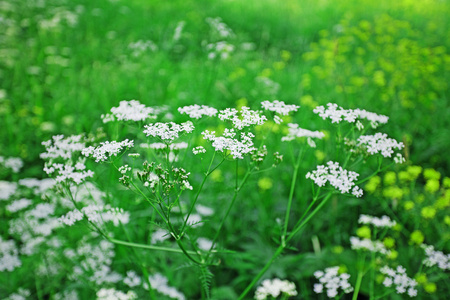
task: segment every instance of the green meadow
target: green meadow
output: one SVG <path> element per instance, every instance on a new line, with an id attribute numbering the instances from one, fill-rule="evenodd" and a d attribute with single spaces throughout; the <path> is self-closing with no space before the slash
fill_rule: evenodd
<path id="1" fill-rule="evenodd" d="M 0 0 L 0 299 L 242 299 L 446 299 L 450 293 L 449 263 L 450 237 L 450 90 L 450 2 L 443 0 L 354 1 L 308 0 L 175 0 L 171 1 L 117 0 Z M 339 189 L 330 178 L 324 187 L 308 175 L 331 160 L 360 176 L 354 182 L 365 194 Z M 387 125 L 359 116 L 357 121 L 337 123 L 318 115 L 316 108 L 334 102 L 345 111 L 364 110 L 389 117 Z M 358 137 L 381 132 L 402 145 L 388 155 L 371 153 Z M 138 100 L 148 116 L 138 121 L 120 119 L 112 108 L 120 107 L 122 101 Z M 231 138 L 255 149 L 236 156 L 231 148 L 220 149 L 205 131 Z M 192 120 L 195 129 L 176 129 L 180 136 L 167 140 L 151 124 L 186 124 Z M 219 110 L 213 116 L 196 119 L 177 109 L 192 105 L 203 105 Z M 135 141 L 102 160 L 94 155 L 106 141 Z M 263 109 L 260 102 L 277 100 L 299 107 L 283 113 Z M 62 173 L 64 163 L 87 178 L 77 181 L 42 169 L 54 167 Z M 319 272 L 337 266 L 337 287 L 331 287 Z M 247 108 L 266 119 L 239 127 Z M 290 122 L 317 134 L 292 137 Z M 391 219 L 390 226 L 362 220 L 361 215 Z M 237 109 L 237 119 L 219 116 L 228 108 Z M 52 157 L 51 152 L 65 148 L 69 156 Z M 405 160 L 401 165 L 393 162 L 397 153 Z M 204 154 L 193 153 L 194 146 L 206 149 Z M 226 135 L 230 127 L 237 135 Z M 348 273 L 349 288 L 343 283 Z M 75 134 L 83 137 L 64 140 Z"/>

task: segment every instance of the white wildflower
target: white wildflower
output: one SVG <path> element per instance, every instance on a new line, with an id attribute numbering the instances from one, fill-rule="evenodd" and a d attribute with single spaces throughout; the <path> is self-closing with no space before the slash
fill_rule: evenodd
<path id="1" fill-rule="evenodd" d="M 288 132 L 287 136 L 282 137 L 281 141 L 291 141 L 295 139 L 295 138 L 299 138 L 306 137 L 311 139 L 312 138 L 322 139 L 325 135 L 325 134 L 319 131 L 311 131 L 306 129 L 300 128 L 298 124 L 289 123 L 288 126 Z"/>
<path id="2" fill-rule="evenodd" d="M 127 271 L 127 275 L 123 282 L 130 287 L 133 287 L 138 286 L 141 284 L 142 280 L 134 271 L 130 270 L 131 271 Z"/>
<path id="3" fill-rule="evenodd" d="M 170 232 L 164 229 L 160 228 L 153 232 L 153 233 L 151 237 L 151 244 L 155 244 L 161 242 L 162 242 L 170 238 L 171 237 Z"/>
<path id="4" fill-rule="evenodd" d="M 168 279 L 160 273 L 155 273 L 157 274 L 151 275 L 148 277 L 151 287 L 160 293 L 174 299 L 183 300 L 187 299 L 186 298 L 183 293 L 182 293 L 175 288 L 168 285 Z M 148 289 L 148 285 L 144 282 L 144 288 Z"/>
<path id="5" fill-rule="evenodd" d="M 189 121 L 179 124 L 173 122 L 165 123 L 155 123 L 148 125 L 144 125 L 145 129 L 143 132 L 148 136 L 158 137 L 163 141 L 168 141 L 170 142 L 179 137 L 179 133 L 180 134 L 184 132 L 187 133 L 191 133 L 194 129 L 193 123 Z"/>
<path id="6" fill-rule="evenodd" d="M 318 106 L 312 111 L 317 114 L 324 119 L 330 119 L 332 123 L 339 123 L 343 120 L 350 123 L 354 123 L 358 119 L 365 119 L 369 121 L 373 124 L 378 123 L 384 124 L 387 123 L 389 118 L 385 116 L 359 109 L 344 109 L 336 104 L 332 103 L 328 103 L 326 108 L 323 106 Z M 361 126 L 357 124 L 360 129 Z"/>
<path id="7" fill-rule="evenodd" d="M 282 101 L 275 100 L 272 102 L 266 100 L 266 101 L 261 102 L 263 109 L 275 112 L 276 113 L 286 116 L 287 115 L 291 112 L 297 111 L 300 106 L 294 105 L 290 105 L 286 104 Z"/>
<path id="8" fill-rule="evenodd" d="M 358 173 L 352 171 L 348 171 L 339 166 L 339 163 L 335 162 L 329 161 L 326 166 L 322 165 L 317 166 L 317 170 L 315 170 L 306 174 L 306 178 L 308 178 L 314 181 L 316 185 L 320 187 L 324 186 L 328 182 L 342 193 L 349 193 L 353 186 L 352 194 L 357 197 L 362 197 L 362 190 L 359 188 L 355 188 L 355 182 L 359 175 Z"/>
<path id="9" fill-rule="evenodd" d="M 107 288 L 103 288 L 98 291 L 97 292 L 97 300 L 127 300 L 138 299 L 136 293 L 132 291 L 128 291 L 127 293 L 121 292 L 123 291 L 116 290 L 113 288 L 105 289 Z"/>
<path id="10" fill-rule="evenodd" d="M 398 142 L 394 139 L 388 138 L 387 134 L 383 133 L 377 133 L 373 135 L 363 135 L 358 138 L 357 142 L 357 146 L 363 146 L 366 148 L 368 153 L 372 155 L 377 153 L 381 153 L 385 157 L 391 157 L 394 152 L 394 149 L 401 150 L 404 146 L 403 142 Z"/>
<path id="11" fill-rule="evenodd" d="M 243 159 L 245 155 L 257 150 L 254 146 L 252 139 L 255 136 L 251 133 L 241 133 L 240 139 L 233 138 L 237 135 L 236 134 L 233 129 L 225 129 L 223 136 L 216 137 L 214 131 L 210 132 L 206 130 L 202 132 L 203 138 L 210 141 L 215 150 L 221 152 L 230 151 L 230 155 L 232 155 L 234 159 L 238 158 Z"/>
<path id="12" fill-rule="evenodd" d="M 0 156 L 0 167 L 2 164 L 4 168 L 11 169 L 13 173 L 18 173 L 23 166 L 24 163 L 23 163 L 22 159 L 21 159 L 17 157 L 10 157 L 6 158 L 2 156 Z"/>
<path id="13" fill-rule="evenodd" d="M 397 153 L 395 157 L 394 158 L 394 162 L 397 164 L 401 164 L 405 162 L 406 160 L 402 155 L 401 153 Z"/>
<path id="14" fill-rule="evenodd" d="M 407 293 L 409 297 L 415 297 L 417 294 L 417 290 L 414 288 L 419 284 L 415 280 L 407 276 L 406 269 L 399 265 L 396 269 L 392 269 L 387 266 L 385 266 L 380 269 L 380 272 L 386 276 L 382 284 L 387 287 L 391 287 L 395 288 L 395 289 L 398 294 L 402 294 Z"/>
<path id="15" fill-rule="evenodd" d="M 428 245 L 422 244 L 421 246 L 424 250 L 427 257 L 423 260 L 424 265 L 430 267 L 436 265 L 441 269 L 445 271 L 450 269 L 450 254 L 445 254 L 441 251 L 436 251 L 432 245 Z"/>
<path id="16" fill-rule="evenodd" d="M 220 17 L 213 18 L 207 17 L 206 20 L 214 34 L 216 34 L 221 38 L 227 38 L 233 36 L 233 33 L 231 29 L 224 23 Z"/>
<path id="17" fill-rule="evenodd" d="M 0 181 L 0 192 L 1 190 L 0 196 L 0 200 L 9 200 L 10 197 L 16 192 L 17 188 L 17 183 L 14 182 Z"/>
<path id="18" fill-rule="evenodd" d="M 314 285 L 314 293 L 322 293 L 325 288 L 327 295 L 327 297 L 332 298 L 336 297 L 338 294 L 338 290 L 341 289 L 345 293 L 349 293 L 353 291 L 353 288 L 348 281 L 350 275 L 346 273 L 339 274 L 339 267 L 338 266 L 334 267 L 327 268 L 323 271 L 317 271 L 313 274 L 319 281 L 320 283 Z"/>
<path id="19" fill-rule="evenodd" d="M 132 100 L 128 101 L 124 100 L 119 102 L 119 106 L 111 108 L 111 114 L 102 115 L 101 117 L 104 123 L 116 120 L 121 121 L 144 121 L 148 119 L 155 119 L 159 113 L 166 109 L 159 107 L 148 107 L 136 100 Z"/>
<path id="20" fill-rule="evenodd" d="M 194 155 L 206 153 L 206 149 L 205 148 L 201 146 L 196 146 L 198 147 L 194 147 L 192 150 Z"/>
<path id="21" fill-rule="evenodd" d="M 178 108 L 179 113 L 182 114 L 186 114 L 191 118 L 199 119 L 203 117 L 203 116 L 207 116 L 212 117 L 217 115 L 217 109 L 204 105 L 199 106 L 201 105 L 194 104 L 196 105 L 192 105 Z"/>
<path id="22" fill-rule="evenodd" d="M 209 251 L 213 245 L 213 242 L 211 240 L 204 238 L 201 237 L 197 239 L 197 242 L 198 248 L 204 251 Z"/>
<path id="23" fill-rule="evenodd" d="M 260 125 L 264 124 L 267 119 L 264 115 L 261 115 L 261 112 L 252 110 L 250 108 L 243 106 L 240 111 L 234 108 L 229 108 L 220 111 L 218 116 L 221 121 L 227 120 L 231 121 L 234 127 L 239 130 L 242 130 L 243 128 L 255 125 Z"/>
<path id="24" fill-rule="evenodd" d="M 233 53 L 235 49 L 235 46 L 231 44 L 224 41 L 222 41 L 215 43 L 211 43 L 206 46 L 206 50 L 208 51 L 208 59 L 212 60 L 216 58 L 220 58 L 221 60 L 225 60 L 229 58 L 232 52 Z"/>
<path id="25" fill-rule="evenodd" d="M 376 227 L 380 228 L 385 227 L 389 228 L 393 227 L 397 224 L 396 221 L 391 220 L 388 216 L 385 215 L 380 218 L 362 214 L 359 218 L 358 223 L 361 224 L 371 224 Z"/>
<path id="26" fill-rule="evenodd" d="M 18 200 L 17 200 L 6 206 L 6 209 L 11 212 L 13 213 L 21 210 L 31 205 L 32 203 L 32 201 L 28 199 L 23 198 Z"/>
<path id="27" fill-rule="evenodd" d="M 82 154 L 87 157 L 94 157 L 96 162 L 104 162 L 109 158 L 113 156 L 117 156 L 121 152 L 123 148 L 130 148 L 134 146 L 134 142 L 127 139 L 121 142 L 111 141 L 107 141 L 102 143 L 97 147 L 93 147 L 91 146 L 82 150 Z"/>
<path id="28" fill-rule="evenodd" d="M 14 241 L 15 240 L 10 240 L 4 241 L 0 235 L 0 272 L 4 272 L 5 270 L 10 272 L 19 267 L 22 265 L 21 260 L 20 260 L 18 255 L 19 253 Z"/>
<path id="29" fill-rule="evenodd" d="M 350 237 L 351 248 L 354 250 L 358 250 L 362 249 L 367 250 L 371 252 L 380 253 L 386 255 L 388 255 L 392 252 L 386 248 L 382 242 L 378 241 L 373 241 L 369 239 L 360 239 L 356 237 Z"/>
<path id="30" fill-rule="evenodd" d="M 256 290 L 254 299 L 259 300 L 264 300 L 270 297 L 276 298 L 281 295 L 288 296 L 297 296 L 296 288 L 294 283 L 287 280 L 283 280 L 276 278 L 271 280 L 267 279 L 263 281 L 259 287 Z"/>

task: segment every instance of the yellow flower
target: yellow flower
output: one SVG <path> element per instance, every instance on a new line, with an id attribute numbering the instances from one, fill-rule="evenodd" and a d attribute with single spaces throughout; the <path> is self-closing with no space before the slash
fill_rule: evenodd
<path id="1" fill-rule="evenodd" d="M 391 237 L 386 237 L 383 241 L 384 245 L 388 248 L 393 248 L 395 245 L 395 239 L 394 239 Z"/>
<path id="2" fill-rule="evenodd" d="M 424 236 L 422 232 L 418 230 L 417 230 L 412 233 L 411 233 L 410 237 L 410 241 L 415 244 L 420 245 L 422 244 L 424 240 Z"/>
<path id="3" fill-rule="evenodd" d="M 410 166 L 407 168 L 407 172 L 411 175 L 413 179 L 416 179 L 422 171 L 422 167 L 418 166 Z"/>
<path id="4" fill-rule="evenodd" d="M 421 213 L 422 217 L 426 219 L 433 219 L 436 214 L 436 209 L 430 206 L 427 206 L 422 208 Z"/>
<path id="5" fill-rule="evenodd" d="M 404 205 L 404 209 L 407 210 L 411 210 L 413 209 L 415 205 L 414 202 L 410 201 L 406 201 L 403 205 Z"/>
<path id="6" fill-rule="evenodd" d="M 425 190 L 431 193 L 434 193 L 439 190 L 440 185 L 438 180 L 434 179 L 430 179 L 426 182 L 425 189 Z"/>
<path id="7" fill-rule="evenodd" d="M 359 228 L 358 228 L 356 232 L 357 235 L 362 238 L 370 239 L 371 235 L 371 231 L 369 227 L 367 226 L 363 226 Z"/>
<path id="8" fill-rule="evenodd" d="M 437 288 L 436 284 L 431 282 L 426 284 L 425 283 L 424 288 L 426 292 L 431 294 L 436 292 Z"/>
<path id="9" fill-rule="evenodd" d="M 427 179 L 432 179 L 439 180 L 441 176 L 441 174 L 437 171 L 431 168 L 424 170 L 424 178 Z"/>
<path id="10" fill-rule="evenodd" d="M 396 180 L 396 173 L 391 171 L 389 172 L 387 172 L 384 177 L 384 183 L 387 185 L 391 185 L 395 184 Z"/>
<path id="11" fill-rule="evenodd" d="M 263 177 L 258 180 L 258 187 L 262 190 L 267 190 L 272 188 L 273 184 L 273 180 L 267 177 Z"/>

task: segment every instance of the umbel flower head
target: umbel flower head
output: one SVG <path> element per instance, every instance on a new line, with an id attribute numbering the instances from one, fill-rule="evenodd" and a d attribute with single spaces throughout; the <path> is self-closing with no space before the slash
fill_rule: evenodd
<path id="1" fill-rule="evenodd" d="M 132 100 L 128 101 L 124 100 L 120 102 L 118 107 L 111 108 L 111 114 L 102 115 L 101 117 L 104 123 L 116 120 L 121 121 L 143 121 L 149 119 L 156 119 L 157 115 L 164 110 L 164 108 L 158 107 L 154 108 L 152 107 L 148 107 L 136 100 Z"/>
<path id="2" fill-rule="evenodd" d="M 165 123 L 160 123 L 160 122 L 147 125 L 143 126 L 145 127 L 144 133 L 148 136 L 157 137 L 164 142 L 171 142 L 175 139 L 179 137 L 182 132 L 189 133 L 193 131 L 194 129 L 193 123 L 191 121 L 187 121 L 187 122 L 179 124 L 173 122 Z"/>
<path id="3" fill-rule="evenodd" d="M 127 139 L 121 142 L 111 141 L 112 142 L 107 141 L 100 144 L 100 146 L 96 147 L 91 146 L 86 148 L 82 150 L 82 154 L 88 157 L 94 157 L 96 162 L 104 162 L 109 158 L 113 156 L 117 156 L 121 152 L 123 148 L 130 148 L 134 146 L 134 142 Z"/>
<path id="4" fill-rule="evenodd" d="M 278 124 L 279 124 L 284 121 L 277 115 L 281 115 L 285 116 L 289 114 L 290 112 L 297 111 L 300 106 L 294 105 L 288 105 L 286 104 L 282 101 L 275 100 L 272 102 L 266 100 L 261 103 L 262 106 L 264 110 L 266 110 L 274 112 L 278 114 L 274 117 L 274 121 Z"/>
<path id="5" fill-rule="evenodd" d="M 194 104 L 196 105 L 192 105 L 178 108 L 179 113 L 182 114 L 186 114 L 191 118 L 199 119 L 203 117 L 204 116 L 209 116 L 211 117 L 217 115 L 217 109 L 204 105 L 199 106 L 201 105 Z"/>
<path id="6" fill-rule="evenodd" d="M 276 278 L 271 280 L 267 279 L 263 281 L 261 285 L 257 288 L 254 299 L 259 300 L 264 300 L 270 297 L 276 298 L 281 295 L 288 296 L 295 296 L 298 294 L 294 283 L 287 280 L 283 280 Z"/>
<path id="7" fill-rule="evenodd" d="M 312 138 L 322 139 L 325 135 L 325 134 L 319 131 L 311 131 L 306 129 L 300 128 L 298 124 L 289 123 L 288 126 L 288 134 L 280 139 L 283 141 L 291 141 L 297 138 L 301 138 L 304 137 L 308 138 L 308 142 L 314 149 L 315 145 L 315 144 L 312 140 Z"/>
<path id="8" fill-rule="evenodd" d="M 320 283 L 314 285 L 314 293 L 323 293 L 324 287 L 328 296 L 326 297 L 333 298 L 338 295 L 338 289 L 342 289 L 345 293 L 349 293 L 353 291 L 353 288 L 348 281 L 350 275 L 346 273 L 339 274 L 339 266 L 327 268 L 323 271 L 316 271 L 313 276 L 318 279 Z"/>
<path id="9" fill-rule="evenodd" d="M 381 115 L 364 110 L 358 109 L 344 109 L 336 104 L 332 103 L 328 103 L 326 108 L 323 106 L 318 106 L 312 111 L 317 114 L 324 119 L 330 119 L 332 123 L 340 123 L 341 121 L 345 121 L 351 123 L 355 123 L 357 119 L 365 119 L 371 122 L 372 127 L 377 127 L 377 124 L 386 124 L 389 119 L 387 116 Z"/>
<path id="10" fill-rule="evenodd" d="M 255 138 L 253 134 L 249 132 L 248 133 L 242 132 L 239 139 L 235 138 L 237 133 L 232 129 L 225 129 L 223 136 L 216 137 L 214 131 L 210 132 L 211 131 L 206 130 L 202 132 L 203 138 L 210 141 L 215 150 L 221 152 L 230 151 L 230 155 L 232 155 L 234 159 L 238 158 L 243 159 L 245 154 L 249 154 L 258 149 L 254 148 L 252 139 Z"/>
<path id="11" fill-rule="evenodd" d="M 306 174 L 306 178 L 308 178 L 314 181 L 316 185 L 320 187 L 324 186 L 327 182 L 335 188 L 339 190 L 342 194 L 351 192 L 355 197 L 361 197 L 363 193 L 362 189 L 355 185 L 355 182 L 359 175 L 358 173 L 352 171 L 348 171 L 339 166 L 339 163 L 335 162 L 329 161 L 326 166 L 322 165 L 317 166 L 317 169 L 313 171 Z"/>
<path id="12" fill-rule="evenodd" d="M 240 111 L 234 108 L 229 108 L 220 111 L 218 116 L 220 120 L 224 121 L 227 120 L 232 122 L 234 128 L 240 130 L 246 127 L 249 127 L 255 125 L 260 125 L 264 124 L 267 119 L 264 115 L 261 115 L 261 112 L 252 110 L 249 107 L 243 106 Z"/>
<path id="13" fill-rule="evenodd" d="M 402 142 L 398 142 L 394 139 L 388 137 L 387 134 L 379 132 L 373 135 L 363 135 L 358 138 L 357 142 L 357 146 L 362 146 L 366 148 L 368 153 L 372 155 L 379 153 L 384 157 L 391 157 L 394 152 L 394 149 L 400 150 L 404 148 L 404 144 Z"/>

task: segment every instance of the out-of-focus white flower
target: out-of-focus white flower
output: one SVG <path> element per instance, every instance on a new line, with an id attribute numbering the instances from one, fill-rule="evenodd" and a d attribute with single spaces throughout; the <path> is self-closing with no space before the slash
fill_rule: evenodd
<path id="1" fill-rule="evenodd" d="M 261 102 L 261 104 L 264 110 L 266 110 L 274 112 L 284 116 L 289 115 L 290 111 L 291 112 L 297 111 L 300 106 L 296 105 L 290 105 L 286 104 L 282 101 L 275 100 L 271 102 L 266 100 L 266 101 Z"/>
<path id="2" fill-rule="evenodd" d="M 371 122 L 372 126 L 375 127 L 377 126 L 373 126 L 379 123 L 383 124 L 387 123 L 389 118 L 385 116 L 359 109 L 344 109 L 336 104 L 332 103 L 328 103 L 326 108 L 323 106 L 318 106 L 312 111 L 317 114 L 324 119 L 330 119 L 332 123 L 340 123 L 341 121 L 345 121 L 350 123 L 354 123 L 358 119 L 365 119 Z M 357 124 L 358 127 L 362 127 L 361 126 Z"/>
<path id="3" fill-rule="evenodd" d="M 431 267 L 435 265 L 436 265 L 441 269 L 445 271 L 450 269 L 450 254 L 445 254 L 441 251 L 436 251 L 432 245 L 428 245 L 422 244 L 421 246 L 424 250 L 427 257 L 423 260 L 424 265 Z"/>
<path id="4" fill-rule="evenodd" d="M 117 156 L 121 152 L 123 148 L 130 148 L 134 146 L 134 142 L 127 139 L 121 142 L 113 141 L 107 141 L 100 144 L 100 146 L 96 147 L 91 146 L 83 149 L 82 154 L 87 157 L 94 157 L 96 162 L 104 162 L 109 158 L 113 156 Z"/>
<path id="5" fill-rule="evenodd" d="M 415 287 L 419 284 L 415 280 L 407 276 L 406 269 L 399 265 L 396 269 L 392 269 L 387 266 L 385 266 L 380 269 L 380 272 L 386 276 L 382 284 L 387 287 L 395 287 L 396 293 L 399 294 L 403 294 L 407 293 L 409 297 L 413 297 L 417 296 L 417 291 Z"/>
<path id="6" fill-rule="evenodd" d="M 331 298 L 337 297 L 339 288 L 345 293 L 349 293 L 353 291 L 353 288 L 348 281 L 350 275 L 346 273 L 339 274 L 339 266 L 327 268 L 323 271 L 317 271 L 313 274 L 319 281 L 320 283 L 314 285 L 314 293 L 322 293 L 325 288 L 328 297 Z"/>
<path id="7" fill-rule="evenodd" d="M 295 296 L 298 294 L 294 283 L 287 280 L 283 280 L 276 278 L 271 280 L 267 279 L 262 282 L 260 286 L 256 290 L 254 299 L 259 300 L 264 300 L 268 298 L 266 297 L 271 297 L 276 298 L 281 295 L 290 296 Z"/>
<path id="8" fill-rule="evenodd" d="M 385 227 L 389 228 L 393 227 L 397 224 L 396 221 L 391 220 L 388 216 L 385 215 L 380 218 L 362 214 L 359 218 L 358 223 L 361 224 L 372 224 L 373 226 L 381 228 L 381 227 Z"/>
<path id="9" fill-rule="evenodd" d="M 311 139 L 312 138 L 322 139 L 325 135 L 325 134 L 319 131 L 311 131 L 306 129 L 300 128 L 298 124 L 289 123 L 288 126 L 288 132 L 287 136 L 282 137 L 281 141 L 291 141 L 295 139 L 296 138 L 306 137 Z"/>
<path id="10" fill-rule="evenodd" d="M 161 140 L 166 142 L 170 142 L 179 137 L 180 133 L 191 133 L 194 129 L 193 123 L 189 121 L 179 124 L 173 122 L 165 123 L 154 123 L 149 125 L 145 125 L 145 130 L 143 131 L 147 136 L 151 136 L 160 138 Z"/>
<path id="11" fill-rule="evenodd" d="M 191 118 L 199 119 L 203 117 L 204 116 L 208 116 L 212 117 L 216 115 L 218 111 L 215 108 L 204 105 L 199 106 L 201 105 L 194 104 L 196 105 L 192 105 L 178 108 L 179 113 L 182 114 L 186 114 Z"/>

